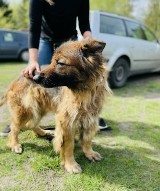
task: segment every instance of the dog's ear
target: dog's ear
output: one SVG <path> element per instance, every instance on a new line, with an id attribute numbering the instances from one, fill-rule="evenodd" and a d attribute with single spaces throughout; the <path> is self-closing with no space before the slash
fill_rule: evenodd
<path id="1" fill-rule="evenodd" d="M 89 40 L 88 41 L 84 41 L 83 40 L 82 51 L 86 56 L 87 52 L 90 53 L 96 53 L 97 52 L 102 53 L 102 52 L 106 45 L 107 44 L 101 41 L 93 40 Z"/>

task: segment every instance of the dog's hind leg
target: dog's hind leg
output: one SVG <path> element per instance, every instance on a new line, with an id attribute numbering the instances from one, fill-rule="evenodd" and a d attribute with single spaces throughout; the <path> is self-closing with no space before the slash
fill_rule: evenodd
<path id="1" fill-rule="evenodd" d="M 34 129 L 33 127 L 33 130 L 37 136 L 42 137 L 48 137 L 50 139 L 54 138 L 54 131 L 52 130 L 45 130 L 39 127 L 35 127 Z"/>
<path id="2" fill-rule="evenodd" d="M 53 138 L 54 136 L 54 131 L 50 130 L 45 130 L 40 127 L 39 124 L 42 117 L 41 115 L 36 115 L 40 117 L 36 118 L 34 118 L 29 120 L 26 125 L 26 127 L 27 127 L 33 130 L 35 134 L 39 137 L 48 137 Z"/>
<path id="3" fill-rule="evenodd" d="M 88 125 L 89 126 L 85 126 L 87 125 L 87 123 L 86 123 L 81 126 L 80 133 L 80 143 L 83 151 L 85 155 L 89 160 L 94 161 L 98 161 L 102 159 L 101 155 L 97 152 L 95 152 L 92 148 L 92 140 L 97 130 L 96 120 L 95 123 L 88 124 Z"/>
<path id="4" fill-rule="evenodd" d="M 18 139 L 18 135 L 20 131 L 19 125 L 14 123 L 13 121 L 10 126 L 11 132 L 10 130 L 9 137 L 9 141 L 7 145 L 10 149 L 11 148 L 12 151 L 19 154 L 22 153 L 22 148 L 21 144 L 20 144 Z"/>

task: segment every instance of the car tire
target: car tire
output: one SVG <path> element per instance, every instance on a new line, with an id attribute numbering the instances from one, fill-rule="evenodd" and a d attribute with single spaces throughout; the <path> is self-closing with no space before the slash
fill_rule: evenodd
<path id="1" fill-rule="evenodd" d="M 127 60 L 123 58 L 119 58 L 116 62 L 112 69 L 111 73 L 110 71 L 109 82 L 111 87 L 115 88 L 119 88 L 124 86 L 126 82 L 129 75 L 129 70 L 130 70 L 128 61 Z"/>
<path id="2" fill-rule="evenodd" d="M 29 58 L 29 54 L 28 50 L 23 50 L 20 55 L 20 60 L 24 62 L 28 62 Z"/>

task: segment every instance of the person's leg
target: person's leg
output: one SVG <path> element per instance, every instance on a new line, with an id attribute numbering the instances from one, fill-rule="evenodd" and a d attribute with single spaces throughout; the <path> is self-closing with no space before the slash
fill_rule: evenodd
<path id="1" fill-rule="evenodd" d="M 40 66 L 48 65 L 52 62 L 51 61 L 53 54 L 53 43 L 50 42 L 46 40 L 42 39 L 40 39 L 40 41 L 38 53 L 38 62 Z"/>
<path id="2" fill-rule="evenodd" d="M 40 66 L 44 66 L 50 64 L 53 54 L 53 45 L 51 44 L 54 44 L 46 40 L 42 39 L 40 39 L 40 41 L 38 53 L 38 62 Z M 0 131 L 0 136 L 8 136 L 8 135 L 10 131 L 10 125 L 7 125 L 1 133 Z"/>

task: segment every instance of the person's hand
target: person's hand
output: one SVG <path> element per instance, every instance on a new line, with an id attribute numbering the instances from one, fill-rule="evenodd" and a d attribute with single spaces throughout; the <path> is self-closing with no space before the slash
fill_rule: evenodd
<path id="1" fill-rule="evenodd" d="M 82 41 L 84 42 L 93 40 L 91 39 L 93 38 L 88 37 L 86 39 L 85 37 Z"/>
<path id="2" fill-rule="evenodd" d="M 92 33 L 90 31 L 86 31 L 85 33 L 84 31 L 83 37 L 83 41 L 93 40 L 92 39 Z"/>
<path id="3" fill-rule="evenodd" d="M 83 41 L 88 41 L 93 39 L 92 36 L 88 36 L 84 38 L 83 37 Z"/>
<path id="4" fill-rule="evenodd" d="M 39 65 L 37 62 L 31 62 L 33 63 L 29 63 L 27 67 L 22 71 L 22 75 L 25 77 L 29 78 L 33 78 L 33 72 L 36 70 L 39 74 L 41 71 Z"/>

